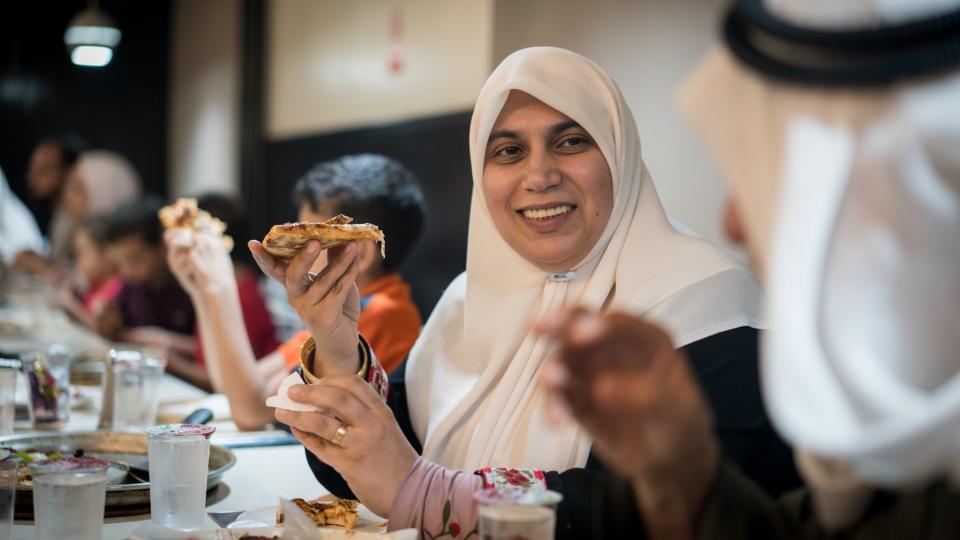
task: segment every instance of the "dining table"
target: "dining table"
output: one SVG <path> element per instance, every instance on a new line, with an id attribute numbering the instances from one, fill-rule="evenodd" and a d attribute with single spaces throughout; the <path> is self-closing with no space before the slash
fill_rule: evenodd
<path id="1" fill-rule="evenodd" d="M 164 374 L 160 383 L 158 423 L 176 421 L 195 409 L 206 408 L 214 412 L 210 423 L 217 428 L 210 443 L 228 448 L 236 455 L 236 463 L 225 472 L 219 485 L 208 493 L 206 512 L 228 515 L 277 507 L 280 500 L 296 498 L 313 499 L 328 493 L 316 480 L 307 464 L 304 449 L 293 437 L 281 429 L 240 432 L 230 418 L 226 396 L 206 392 L 169 374 Z M 34 284 L 29 287 L 11 290 L 8 284 L 6 289 L 0 290 L 0 352 L 7 356 L 39 349 L 51 343 L 65 344 L 85 359 L 74 366 L 80 378 L 92 371 L 99 359 L 105 359 L 108 351 L 113 345 L 80 325 L 58 310 L 49 306 L 43 288 Z M 101 423 L 98 403 L 103 402 L 101 385 L 71 385 L 71 394 L 75 403 L 61 432 L 68 433 L 96 431 Z M 149 522 L 150 516 L 147 508 L 142 514 L 104 518 L 103 533 L 104 539 L 125 539 Z M 16 519 L 13 529 L 12 539 L 34 539 L 36 534 L 33 521 Z M 28 399 L 27 379 L 21 372 L 18 376 L 16 400 L 21 410 Z M 15 435 L 33 432 L 29 420 L 20 419 L 15 424 Z M 218 525 L 208 514 L 205 529 L 217 529 Z M 10 320 L 22 323 L 18 329 Z"/>

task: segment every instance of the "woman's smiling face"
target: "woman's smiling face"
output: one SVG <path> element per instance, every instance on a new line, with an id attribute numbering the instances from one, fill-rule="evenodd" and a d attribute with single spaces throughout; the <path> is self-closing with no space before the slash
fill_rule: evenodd
<path id="1" fill-rule="evenodd" d="M 547 272 L 567 271 L 583 260 L 602 236 L 613 209 L 613 188 L 610 170 L 602 152 L 585 129 L 565 115 L 524 92 L 512 90 L 492 130 L 486 147 L 482 184 L 485 201 L 497 230 L 510 246 L 527 260 Z"/>

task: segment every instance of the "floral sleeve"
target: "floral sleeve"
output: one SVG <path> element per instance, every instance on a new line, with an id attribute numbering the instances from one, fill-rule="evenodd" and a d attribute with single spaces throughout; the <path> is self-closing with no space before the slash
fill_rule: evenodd
<path id="1" fill-rule="evenodd" d="M 461 540 L 478 539 L 477 529 L 476 506 L 473 499 L 474 493 L 483 488 L 498 485 L 508 485 L 533 489 L 545 488 L 544 474 L 541 470 L 496 468 L 485 468 L 472 474 L 457 470 L 448 469 L 430 462 L 421 457 L 416 462 L 398 492 L 390 512 L 388 530 L 416 528 L 424 540 L 443 539 Z"/>
<path id="2" fill-rule="evenodd" d="M 375 390 L 382 400 L 386 401 L 390 390 L 387 373 L 378 361 L 374 352 L 364 337 L 360 334 L 360 346 L 361 354 L 366 354 L 369 363 L 366 375 L 366 382 Z"/>

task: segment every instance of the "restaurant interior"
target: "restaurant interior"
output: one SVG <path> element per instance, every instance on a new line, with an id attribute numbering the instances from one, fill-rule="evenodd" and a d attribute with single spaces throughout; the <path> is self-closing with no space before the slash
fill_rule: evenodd
<path id="1" fill-rule="evenodd" d="M 956 476 L 956 373 L 957 260 L 960 24 L 958 1 L 818 2 L 731 0 L 42 0 L 4 4 L 0 49 L 0 408 L 0 539 L 371 538 L 803 538 L 818 527 L 844 538 L 947 538 L 951 533 L 868 504 L 875 492 Z M 773 511 L 754 527 L 741 479 L 770 503 L 793 489 L 805 490 L 805 528 Z M 940 177 L 948 189 L 908 183 L 856 207 L 860 177 L 885 179 Z M 950 439 L 906 459 L 927 428 Z M 931 359 L 916 377 L 896 362 L 907 356 Z M 959 496 L 941 480 L 923 500 Z M 898 526 L 866 528 L 875 513 Z M 870 138 L 895 113 L 898 128 Z M 882 393 L 904 406 L 882 406 Z M 536 138 L 553 121 L 546 143 Z"/>

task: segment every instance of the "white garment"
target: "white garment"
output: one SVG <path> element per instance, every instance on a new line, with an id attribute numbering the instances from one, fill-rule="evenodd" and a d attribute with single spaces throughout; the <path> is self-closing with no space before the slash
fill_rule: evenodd
<path id="1" fill-rule="evenodd" d="M 797 86 L 769 80 L 741 66 L 724 51 L 715 51 L 688 82 L 680 99 L 734 185 L 752 242 L 762 254 L 769 245 L 766 313 L 770 327 L 763 342 L 761 376 L 769 412 L 779 430 L 790 443 L 815 455 L 848 465 L 854 476 L 875 485 L 899 486 L 960 470 L 960 149 L 960 72 L 928 78 L 914 84 L 860 91 Z M 806 0 L 770 0 L 771 8 L 795 24 L 823 27 L 902 22 L 960 7 L 960 0 L 865 0 L 818 11 Z M 828 477 L 813 475 L 805 478 L 819 490 L 832 490 Z"/>
<path id="2" fill-rule="evenodd" d="M 842 126 L 826 126 L 812 119 L 798 119 L 791 128 L 787 141 L 782 208 L 770 273 L 770 317 L 774 328 L 764 346 L 764 384 L 772 416 L 787 437 L 818 455 L 848 460 L 861 477 L 876 484 L 896 485 L 948 472 L 960 466 L 960 158 L 960 113 L 945 113 L 960 110 L 960 74 L 945 80 L 904 94 L 893 111 L 856 136 Z"/>
<path id="3" fill-rule="evenodd" d="M 17 253 L 24 251 L 44 252 L 44 242 L 39 229 L 33 216 L 22 202 L 11 190 L 2 169 L 0 169 L 0 261 L 7 264 L 12 262 Z"/>
<path id="4" fill-rule="evenodd" d="M 750 273 L 717 248 L 701 240 L 677 232 L 669 224 L 643 162 L 634 118 L 619 90 L 605 71 L 589 60 L 563 49 L 536 47 L 513 53 L 494 71 L 481 90 L 471 122 L 470 147 L 474 185 L 468 243 L 467 271 L 452 282 L 432 313 L 410 356 L 406 376 L 412 424 L 424 446 L 423 455 L 441 465 L 468 470 L 485 466 L 534 467 L 559 470 L 585 465 L 592 441 L 573 421 L 556 429 L 548 426 L 543 409 L 545 393 L 537 373 L 549 347 L 528 328 L 537 317 L 576 303 L 592 310 L 619 310 L 647 317 L 665 327 L 677 347 L 733 328 L 759 325 L 758 288 Z M 481 192 L 486 139 L 512 89 L 524 91 L 580 123 L 593 138 L 606 159 L 613 179 L 614 207 L 602 237 L 568 281 L 555 281 L 511 249 L 494 227 Z"/>

